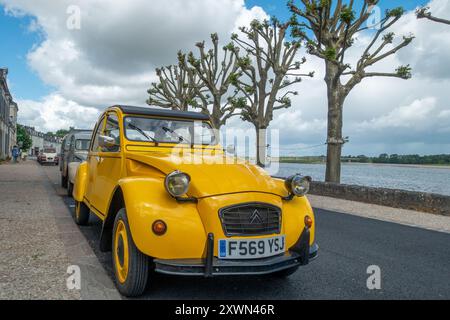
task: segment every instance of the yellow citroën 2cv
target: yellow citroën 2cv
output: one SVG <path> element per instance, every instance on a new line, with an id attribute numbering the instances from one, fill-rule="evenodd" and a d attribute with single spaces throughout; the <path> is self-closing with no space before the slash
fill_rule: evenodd
<path id="1" fill-rule="evenodd" d="M 318 247 L 314 240 L 315 227 L 313 211 L 305 195 L 309 191 L 310 178 L 296 174 L 286 179 L 274 178 L 260 167 L 226 154 L 218 142 L 218 134 L 212 127 L 208 117 L 202 113 L 126 106 L 116 106 L 105 109 L 94 129 L 87 160 L 78 167 L 73 192 L 76 224 L 87 225 L 91 212 L 103 220 L 100 241 L 101 251 L 112 251 L 113 268 L 118 289 L 124 296 L 137 296 L 142 294 L 153 272 L 177 275 L 213 276 L 226 275 L 255 275 L 270 274 L 283 277 L 291 274 L 317 256 Z"/>

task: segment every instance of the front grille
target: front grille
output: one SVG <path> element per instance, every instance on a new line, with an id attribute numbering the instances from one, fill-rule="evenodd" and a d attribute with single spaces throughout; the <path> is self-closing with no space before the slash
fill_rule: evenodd
<path id="1" fill-rule="evenodd" d="M 281 211 L 279 207 L 264 203 L 246 203 L 222 208 L 219 212 L 219 214 L 224 232 L 226 236 L 231 236 L 235 235 L 242 236 L 266 235 L 269 234 L 280 233 L 281 225 Z"/>

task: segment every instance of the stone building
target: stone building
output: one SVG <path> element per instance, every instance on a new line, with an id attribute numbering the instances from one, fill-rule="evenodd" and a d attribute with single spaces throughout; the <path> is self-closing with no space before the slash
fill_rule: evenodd
<path id="1" fill-rule="evenodd" d="M 16 144 L 16 130 L 18 105 L 14 102 L 8 87 L 7 80 L 8 69 L 4 68 L 0 68 L 0 159 L 4 159 L 11 156 L 11 151 L 12 147 Z"/>
<path id="2" fill-rule="evenodd" d="M 27 126 L 23 126 L 25 130 L 30 136 L 32 140 L 32 145 L 28 153 L 31 156 L 35 156 L 45 147 L 54 147 L 59 154 L 61 150 L 61 145 L 62 139 L 54 136 L 45 134 L 42 132 L 37 131 L 34 127 Z"/>

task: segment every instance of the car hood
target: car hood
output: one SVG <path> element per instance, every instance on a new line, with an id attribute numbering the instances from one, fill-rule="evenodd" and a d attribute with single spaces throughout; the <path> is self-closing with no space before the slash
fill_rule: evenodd
<path id="1" fill-rule="evenodd" d="M 286 196 L 286 191 L 264 170 L 257 166 L 241 160 L 236 161 L 234 158 L 226 156 L 222 154 L 216 155 L 202 155 L 203 164 L 192 160 L 192 154 L 185 156 L 176 156 L 169 154 L 155 152 L 150 153 L 135 153 L 126 155 L 128 160 L 136 161 L 158 169 L 165 175 L 177 170 L 181 171 L 190 175 L 191 179 L 191 183 L 189 191 L 189 195 L 199 198 L 210 196 L 225 194 L 245 192 L 255 192 L 272 193 L 282 196 Z"/>

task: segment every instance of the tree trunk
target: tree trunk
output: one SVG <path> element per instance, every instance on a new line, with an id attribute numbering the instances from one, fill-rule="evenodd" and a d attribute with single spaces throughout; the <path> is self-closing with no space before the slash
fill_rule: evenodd
<path id="1" fill-rule="evenodd" d="M 256 129 L 256 149 L 257 147 L 256 154 L 256 161 L 257 165 L 261 167 L 265 167 L 266 163 L 266 129 L 264 128 L 255 127 Z"/>
<path id="2" fill-rule="evenodd" d="M 341 158 L 342 146 L 344 142 L 342 138 L 343 114 L 343 104 L 345 97 L 342 86 L 340 83 L 337 66 L 327 61 L 326 76 L 325 80 L 327 85 L 328 103 L 327 154 L 327 159 L 325 181 L 328 182 L 340 183 L 341 171 Z"/>

